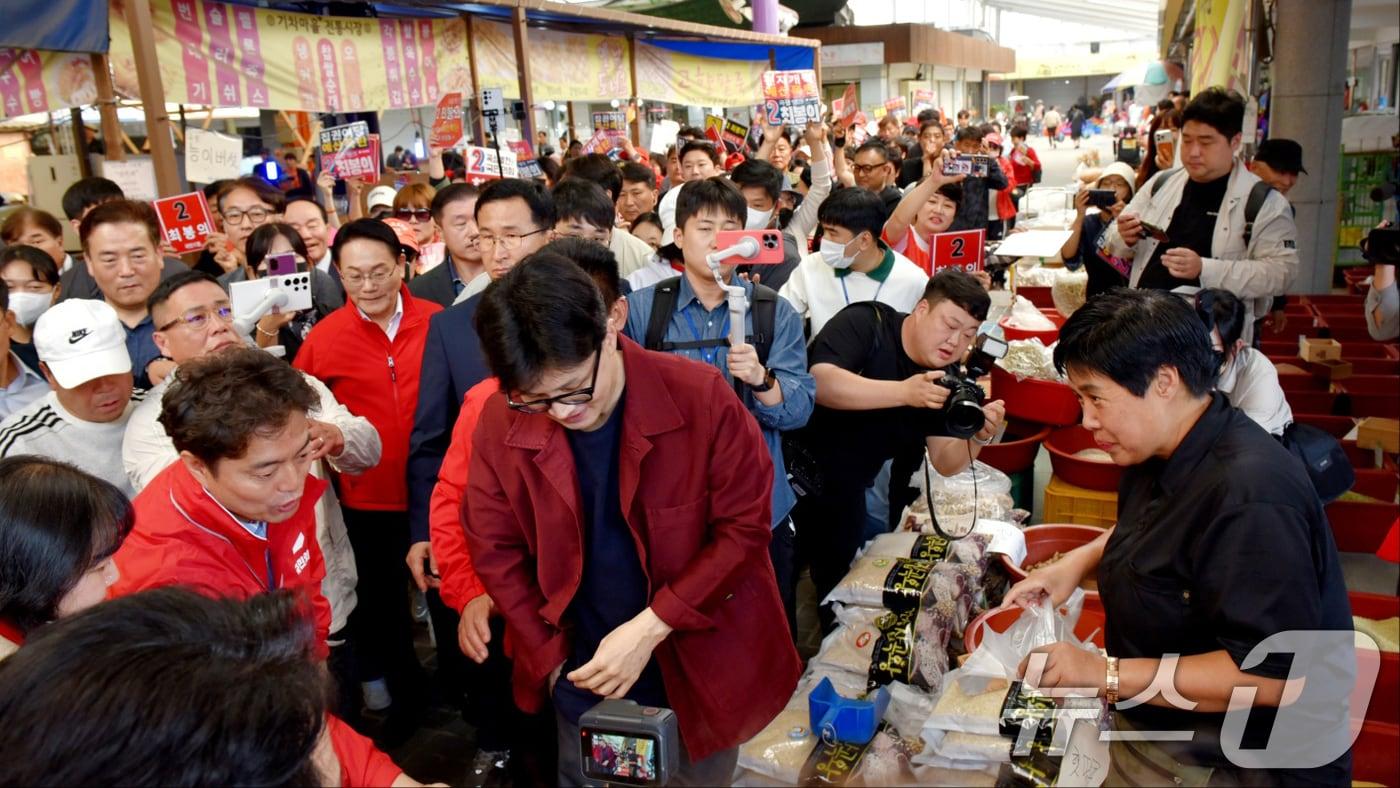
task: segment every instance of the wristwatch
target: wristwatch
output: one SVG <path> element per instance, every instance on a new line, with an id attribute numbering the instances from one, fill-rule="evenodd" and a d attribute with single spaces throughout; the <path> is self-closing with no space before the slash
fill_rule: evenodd
<path id="1" fill-rule="evenodd" d="M 776 383 L 776 376 L 769 370 L 765 370 L 765 376 L 762 384 L 757 386 L 750 386 L 751 390 L 756 393 L 763 393 L 771 390 Z"/>
<path id="2" fill-rule="evenodd" d="M 1116 704 L 1119 699 L 1119 658 L 1111 656 L 1106 656 L 1106 696 L 1107 702 L 1111 705 Z"/>

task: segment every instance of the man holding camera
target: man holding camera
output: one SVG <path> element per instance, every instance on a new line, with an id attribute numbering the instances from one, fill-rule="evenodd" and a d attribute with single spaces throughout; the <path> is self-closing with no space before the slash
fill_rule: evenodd
<path id="1" fill-rule="evenodd" d="M 1288 290 L 1299 266 L 1295 224 L 1287 199 L 1267 188 L 1255 215 L 1249 215 L 1258 179 L 1235 154 L 1241 144 L 1245 105 L 1238 93 L 1212 87 L 1194 97 L 1184 111 L 1181 138 L 1181 168 L 1163 171 L 1144 184 L 1104 236 L 1104 248 L 1111 255 L 1134 260 L 1129 278 L 1130 287 L 1169 290 L 1182 286 L 1227 289 L 1242 299 L 1248 308 L 1245 341 L 1252 339 L 1255 317 L 1266 314 L 1273 297 Z"/>
<path id="2" fill-rule="evenodd" d="M 955 268 L 938 273 L 930 281 L 912 313 L 906 315 L 880 302 L 863 302 L 850 305 L 832 318 L 809 346 L 809 363 L 817 384 L 817 406 L 807 427 L 796 436 L 819 470 L 820 488 L 801 498 L 795 511 L 799 559 L 809 563 L 818 598 L 823 600 L 848 569 L 865 533 L 865 493 L 886 461 L 894 460 L 893 479 L 909 479 L 925 448 L 935 469 L 945 477 L 962 472 L 1000 429 L 1005 409 L 1001 400 L 983 404 L 984 423 L 964 440 L 955 437 L 945 407 L 958 387 L 964 398 L 973 391 L 953 381 L 961 381 L 959 365 L 989 310 L 990 298 L 976 278 Z M 891 511 L 901 511 L 909 496 L 890 495 Z"/>

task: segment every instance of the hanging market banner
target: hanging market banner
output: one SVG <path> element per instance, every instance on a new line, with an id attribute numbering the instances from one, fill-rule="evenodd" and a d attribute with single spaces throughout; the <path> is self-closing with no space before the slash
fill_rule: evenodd
<path id="1" fill-rule="evenodd" d="M 1193 95 L 1212 86 L 1221 86 L 1246 93 L 1248 76 L 1248 51 L 1244 21 L 1246 4 L 1224 0 L 1197 0 L 1195 16 L 1195 34 L 1190 56 L 1190 91 Z"/>
<path id="2" fill-rule="evenodd" d="M 720 107 L 755 106 L 763 103 L 762 77 L 769 67 L 768 61 L 721 60 L 690 55 L 636 42 L 637 70 L 637 96 L 643 100 L 660 101 L 689 106 Z"/>
<path id="3" fill-rule="evenodd" d="M 448 92 L 472 93 L 463 19 L 414 20 L 331 17 L 263 9 L 206 0 L 150 0 L 157 58 L 167 101 L 211 106 L 241 106 L 326 112 L 365 111 L 435 105 Z M 116 90 L 126 97 L 139 98 L 139 88 L 124 7 L 115 0 L 111 3 L 111 62 Z"/>
<path id="4" fill-rule="evenodd" d="M 605 101 L 630 96 L 630 60 L 625 39 L 621 37 L 529 29 L 528 38 L 533 95 L 536 101 Z M 501 88 L 505 98 L 519 99 L 520 95 L 512 26 L 507 24 L 477 20 L 472 24 L 480 86 Z"/>
<path id="5" fill-rule="evenodd" d="M 0 49 L 0 117 L 13 117 L 33 113 L 47 112 L 96 102 L 97 96 L 94 74 L 89 55 L 29 49 Z"/>

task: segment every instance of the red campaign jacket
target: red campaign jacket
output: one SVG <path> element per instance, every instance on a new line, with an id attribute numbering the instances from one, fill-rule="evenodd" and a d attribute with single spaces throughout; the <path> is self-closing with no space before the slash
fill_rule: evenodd
<path id="1" fill-rule="evenodd" d="M 134 498 L 135 526 L 114 556 L 120 579 L 108 592 L 114 598 L 157 587 L 179 585 L 212 597 L 232 596 L 242 598 L 277 589 L 291 589 L 303 594 L 310 604 L 317 635 L 318 654 L 324 658 L 331 617 L 329 604 L 320 591 L 326 568 L 316 536 L 315 506 L 329 483 L 308 475 L 300 506 L 291 518 L 281 523 L 268 523 L 266 541 L 252 535 L 206 492 L 181 461 L 173 462 Z"/>
<path id="2" fill-rule="evenodd" d="M 401 289 L 404 313 L 393 342 L 375 322 L 364 319 L 352 302 L 345 305 L 318 322 L 305 339 L 292 365 L 318 379 L 355 415 L 368 419 L 378 431 L 383 448 L 379 465 L 358 475 L 340 475 L 340 501 L 347 508 L 382 511 L 407 511 L 407 459 L 417 400 L 422 358 L 431 316 L 443 308 L 438 304 L 413 297 L 406 286 Z"/>
<path id="3" fill-rule="evenodd" d="M 750 739 L 782 709 L 794 690 L 800 670 L 769 560 L 771 463 L 756 422 L 715 368 L 674 356 L 646 351 L 627 338 L 619 339 L 627 380 L 619 462 L 620 502 L 649 582 L 650 608 L 675 631 L 654 651 L 690 759 L 697 760 Z M 583 524 L 575 467 L 564 429 L 546 416 L 515 413 L 498 394 L 487 401 L 475 432 L 463 516 L 468 546 L 477 573 L 506 620 L 514 646 L 514 688 L 517 704 L 526 711 L 538 710 L 545 699 L 548 674 L 565 660 L 570 648 L 566 612 L 581 580 Z"/>
<path id="4" fill-rule="evenodd" d="M 439 591 L 444 603 L 460 613 L 468 602 L 486 592 L 474 569 L 461 520 L 462 500 L 471 459 L 472 437 L 483 408 L 491 396 L 499 392 L 499 381 L 493 377 L 480 382 L 466 393 L 431 497 L 429 513 L 430 541 L 441 579 Z"/>

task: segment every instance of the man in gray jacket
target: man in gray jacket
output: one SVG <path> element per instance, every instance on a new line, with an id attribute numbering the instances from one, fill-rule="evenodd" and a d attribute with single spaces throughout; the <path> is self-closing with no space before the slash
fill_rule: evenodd
<path id="1" fill-rule="evenodd" d="M 1251 193 L 1260 181 L 1237 157 L 1245 108 L 1244 101 L 1237 93 L 1216 87 L 1196 95 L 1184 111 L 1181 139 L 1182 168 L 1163 171 L 1147 182 L 1104 236 L 1109 253 L 1133 260 L 1129 286 L 1169 290 L 1184 286 L 1228 289 L 1244 301 L 1248 311 L 1245 341 L 1251 340 L 1255 318 L 1267 313 L 1272 296 L 1288 291 L 1297 274 L 1296 226 L 1286 198 L 1271 190 L 1251 223 L 1245 210 Z"/>

